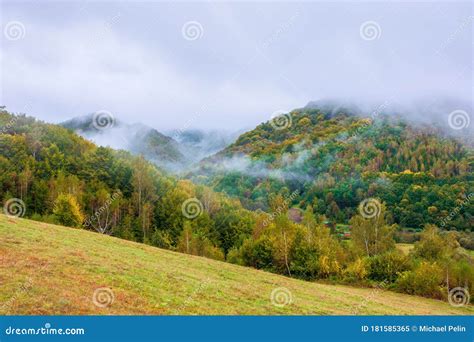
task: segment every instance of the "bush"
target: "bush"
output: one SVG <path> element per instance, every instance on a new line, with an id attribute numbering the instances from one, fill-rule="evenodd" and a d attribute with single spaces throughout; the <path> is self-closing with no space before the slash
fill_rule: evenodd
<path id="1" fill-rule="evenodd" d="M 369 273 L 368 277 L 373 280 L 380 281 L 387 281 L 391 283 L 395 282 L 399 275 L 403 272 L 409 270 L 410 266 L 408 257 L 404 255 L 401 251 L 395 250 L 389 252 L 369 258 Z"/>
<path id="2" fill-rule="evenodd" d="M 224 254 L 221 249 L 213 244 L 203 231 L 197 230 L 195 232 L 189 224 L 185 224 L 184 228 L 179 239 L 176 250 L 180 252 L 195 255 L 207 257 L 213 259 L 220 260 L 224 260 Z"/>
<path id="3" fill-rule="evenodd" d="M 401 292 L 416 295 L 441 299 L 445 297 L 445 292 L 442 286 L 444 278 L 444 272 L 442 267 L 435 262 L 433 263 L 422 261 L 413 271 L 406 271 L 401 274 L 397 280 L 395 285 L 395 289 Z"/>
<path id="4" fill-rule="evenodd" d="M 460 245 L 464 248 L 470 250 L 474 250 L 474 232 L 462 232 L 464 233 L 460 233 L 458 239 Z"/>
<path id="5" fill-rule="evenodd" d="M 369 272 L 369 268 L 368 259 L 364 258 L 359 258 L 355 260 L 355 261 L 348 265 L 348 266 L 344 271 L 344 278 L 346 281 L 353 282 L 358 282 L 362 281 L 366 279 Z"/>
<path id="6" fill-rule="evenodd" d="M 58 223 L 66 226 L 75 227 L 80 227 L 84 221 L 84 217 L 77 202 L 75 197 L 70 194 L 60 194 L 55 200 L 53 212 Z"/>
<path id="7" fill-rule="evenodd" d="M 227 262 L 243 266 L 245 265 L 244 261 L 242 257 L 240 248 L 231 248 L 228 252 L 226 258 L 226 260 Z"/>
<path id="8" fill-rule="evenodd" d="M 459 245 L 456 239 L 455 233 L 451 232 L 441 234 L 441 233 L 437 227 L 433 225 L 427 225 L 421 236 L 420 242 L 415 243 L 413 252 L 416 257 L 421 257 L 421 258 L 433 261 L 440 260 L 451 255 Z"/>
<path id="9" fill-rule="evenodd" d="M 465 288 L 470 289 L 471 293 L 474 288 L 474 268 L 472 264 L 472 260 L 457 260 L 459 261 L 452 262 L 449 266 L 448 276 L 449 285 L 450 289 L 457 287 L 461 287 Z"/>
<path id="10" fill-rule="evenodd" d="M 153 234 L 151 238 L 151 244 L 155 246 L 161 248 L 167 249 L 171 249 L 172 247 L 172 239 L 169 233 L 165 231 L 160 230 L 156 230 Z"/>
<path id="11" fill-rule="evenodd" d="M 262 237 L 255 241 L 249 239 L 245 240 L 241 248 L 242 254 L 242 258 L 245 265 L 254 267 L 260 269 L 273 270 L 273 247 L 271 241 L 265 238 L 266 237 Z"/>
<path id="12" fill-rule="evenodd" d="M 320 270 L 318 256 L 317 251 L 313 247 L 308 244 L 304 243 L 300 243 L 295 246 L 292 251 L 291 256 L 290 268 L 292 275 L 299 278 L 308 280 L 316 278 Z"/>
<path id="13" fill-rule="evenodd" d="M 396 232 L 394 238 L 397 243 L 414 243 L 420 240 L 420 233 L 415 232 L 411 232 L 407 229 L 402 231 Z"/>

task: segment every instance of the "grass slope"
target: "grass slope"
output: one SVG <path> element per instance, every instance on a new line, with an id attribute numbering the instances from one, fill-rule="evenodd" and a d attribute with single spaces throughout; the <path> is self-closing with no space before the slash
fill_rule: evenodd
<path id="1" fill-rule="evenodd" d="M 374 289 L 365 289 L 305 282 L 261 271 L 188 255 L 181 254 L 86 231 L 58 226 L 0 215 L 0 314 L 238 314 L 400 314 L 474 314 L 473 307 L 455 308 L 444 302 Z M 94 305 L 92 299 L 94 291 L 101 287 L 112 288 L 115 299 L 110 306 L 102 308 Z M 272 305 L 270 298 L 273 289 L 283 287 L 291 290 L 293 302 L 281 308 Z"/>

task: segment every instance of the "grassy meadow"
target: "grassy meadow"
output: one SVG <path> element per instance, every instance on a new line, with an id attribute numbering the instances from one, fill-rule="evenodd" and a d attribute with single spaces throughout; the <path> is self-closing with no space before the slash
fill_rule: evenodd
<path id="1" fill-rule="evenodd" d="M 361 315 L 388 314 L 437 315 L 474 314 L 473 306 L 456 308 L 442 301 L 395 293 L 379 289 L 355 288 L 347 286 L 322 284 L 294 279 L 266 272 L 194 256 L 182 254 L 79 229 L 70 228 L 0 215 L 0 283 L 0 314 L 41 315 L 64 314 L 68 315 L 89 314 L 107 315 L 111 314 L 204 315 L 272 315 L 276 314 L 303 315 Z M 99 288 L 107 288 L 110 297 L 106 299 L 106 305 L 96 305 L 94 295 Z M 280 291 L 281 297 L 274 296 L 272 301 L 272 295 Z"/>

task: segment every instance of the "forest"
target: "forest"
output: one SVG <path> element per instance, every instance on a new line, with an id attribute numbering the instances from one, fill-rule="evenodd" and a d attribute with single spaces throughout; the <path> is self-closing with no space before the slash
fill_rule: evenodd
<path id="1" fill-rule="evenodd" d="M 376 197 L 385 203 L 395 223 L 404 228 L 419 230 L 426 224 L 435 224 L 445 229 L 470 232 L 474 226 L 474 205 L 469 196 L 474 196 L 474 158 L 473 149 L 454 139 L 446 137 L 441 130 L 431 126 L 410 125 L 401 117 L 378 114 L 366 118 L 348 114 L 349 111 L 335 112 L 304 108 L 290 112 L 292 123 L 283 129 L 275 129 L 270 122 L 263 123 L 251 131 L 241 135 L 236 142 L 220 153 L 203 161 L 197 170 L 186 175 L 196 182 L 210 185 L 217 190 L 239 198 L 246 208 L 268 210 L 270 194 L 279 193 L 287 195 L 297 191 L 299 195 L 292 199 L 291 205 L 303 209 L 310 205 L 316 215 L 324 215 L 332 221 L 346 223 L 355 215 L 359 203 L 366 198 Z M 220 166 L 226 162 L 241 165 L 228 168 Z M 453 217 L 449 217 L 454 207 L 460 211 Z"/>
<path id="2" fill-rule="evenodd" d="M 292 112 L 293 126 L 288 130 L 278 130 L 268 122 L 243 135 L 229 148 L 205 161 L 185 178 L 166 173 L 139 155 L 97 146 L 64 127 L 39 121 L 24 115 L 13 115 L 3 108 L 0 113 L 0 194 L 6 214 L 93 231 L 176 251 L 253 267 L 301 279 L 366 286 L 379 286 L 396 291 L 446 300 L 449 288 L 474 286 L 473 248 L 474 188 L 472 150 L 453 140 L 411 127 L 400 121 L 383 120 L 377 123 L 344 114 L 332 116 L 316 111 Z M 211 168 L 216 160 L 243 155 L 250 157 L 250 169 L 236 171 Z M 349 224 L 351 239 L 342 239 L 330 228 L 330 222 Z M 404 253 L 395 245 L 408 238 L 415 245 L 409 253 Z M 250 174 L 253 165 L 269 172 L 270 176 Z M 276 169 L 281 177 L 272 177 Z M 288 213 L 297 210 L 296 218 Z"/>

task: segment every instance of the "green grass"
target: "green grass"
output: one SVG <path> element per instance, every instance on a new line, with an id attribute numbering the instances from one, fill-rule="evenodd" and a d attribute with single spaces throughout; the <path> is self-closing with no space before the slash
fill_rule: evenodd
<path id="1" fill-rule="evenodd" d="M 246 315 L 281 314 L 325 315 L 342 314 L 415 314 L 419 315 L 462 314 L 474 314 L 473 307 L 454 308 L 445 302 L 386 291 L 307 282 L 235 265 L 194 256 L 181 254 L 86 231 L 58 226 L 22 219 L 15 219 L 0 215 L 0 314 L 157 314 L 161 315 L 180 314 L 242 314 Z M 95 306 L 92 299 L 95 290 L 102 287 L 110 288 L 114 295 L 113 303 L 104 308 Z M 272 291 L 282 286 L 292 293 L 292 303 L 282 307 L 275 306 L 270 299 Z"/>

